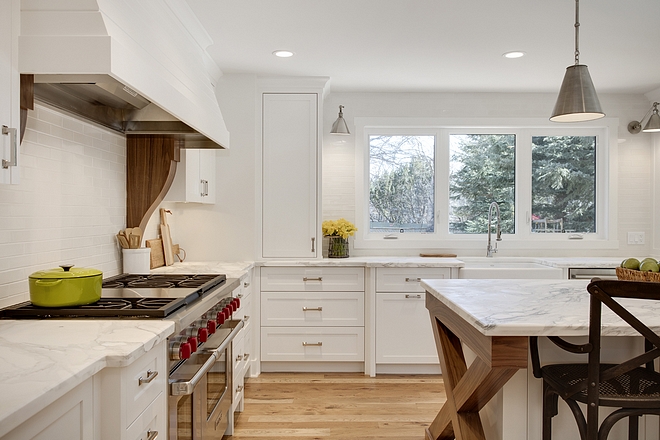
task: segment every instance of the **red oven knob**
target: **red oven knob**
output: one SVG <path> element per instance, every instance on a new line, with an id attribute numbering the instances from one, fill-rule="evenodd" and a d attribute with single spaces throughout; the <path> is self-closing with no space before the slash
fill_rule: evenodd
<path id="1" fill-rule="evenodd" d="M 217 325 L 215 320 L 208 320 L 207 327 L 209 334 L 214 334 L 216 331 Z"/>
<path id="2" fill-rule="evenodd" d="M 226 318 L 229 319 L 231 316 L 233 312 L 233 307 L 232 309 L 231 305 L 227 305 L 223 310 L 226 314 Z"/>
<path id="3" fill-rule="evenodd" d="M 188 359 L 190 358 L 192 354 L 192 350 L 191 345 L 187 342 L 185 342 L 180 344 L 179 349 L 179 359 L 184 360 L 184 359 Z"/>
<path id="4" fill-rule="evenodd" d="M 200 343 L 202 343 L 207 342 L 208 338 L 209 332 L 208 328 L 204 327 L 198 329 L 198 339 Z"/>
<path id="5" fill-rule="evenodd" d="M 187 339 L 187 341 L 190 346 L 192 354 L 193 353 L 197 351 L 198 341 L 197 337 L 193 336 L 192 336 Z"/>
<path id="6" fill-rule="evenodd" d="M 232 300 L 232 304 L 236 303 L 235 304 L 235 306 L 234 311 L 239 308 L 240 308 L 240 298 L 237 297 Z"/>
<path id="7" fill-rule="evenodd" d="M 217 326 L 219 326 L 223 325 L 226 319 L 225 316 L 225 311 L 223 308 L 223 310 L 218 312 L 217 314 L 216 323 L 217 321 Z"/>

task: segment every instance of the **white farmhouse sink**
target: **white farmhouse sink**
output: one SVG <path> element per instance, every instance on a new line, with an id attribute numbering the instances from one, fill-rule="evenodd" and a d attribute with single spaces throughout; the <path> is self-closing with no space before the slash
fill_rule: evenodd
<path id="1" fill-rule="evenodd" d="M 560 279 L 564 276 L 561 268 L 556 268 L 533 262 L 527 261 L 498 260 L 488 258 L 490 259 L 460 259 L 465 262 L 465 266 L 460 268 L 458 272 L 459 278 L 468 279 Z"/>

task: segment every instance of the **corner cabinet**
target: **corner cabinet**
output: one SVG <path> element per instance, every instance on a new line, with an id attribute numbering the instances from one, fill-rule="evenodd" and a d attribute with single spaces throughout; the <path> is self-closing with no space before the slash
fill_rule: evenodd
<path id="1" fill-rule="evenodd" d="M 262 102 L 261 138 L 262 142 L 261 157 L 261 251 L 261 258 L 315 258 L 321 255 L 320 210 L 320 136 L 322 91 L 327 79 L 323 79 L 316 87 L 300 88 L 303 92 L 282 92 L 296 88 L 267 83 L 261 94 Z"/>
<path id="2" fill-rule="evenodd" d="M 216 150 L 212 149 L 180 149 L 180 161 L 178 164 L 173 183 L 164 200 L 176 202 L 190 202 L 212 204 L 216 203 Z"/>
<path id="3" fill-rule="evenodd" d="M 18 162 L 20 130 L 19 101 L 20 78 L 18 67 L 18 42 L 20 15 L 20 1 L 16 0 L 3 1 L 3 12 L 0 18 L 0 95 L 2 99 L 0 103 L 0 127 L 7 126 L 10 130 L 0 135 L 0 184 L 19 184 L 19 171 L 18 166 L 2 167 L 2 161 L 9 161 L 13 158 Z"/>

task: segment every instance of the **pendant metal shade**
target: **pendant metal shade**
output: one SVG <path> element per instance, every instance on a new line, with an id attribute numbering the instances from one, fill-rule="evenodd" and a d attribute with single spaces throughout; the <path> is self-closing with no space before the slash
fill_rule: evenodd
<path id="1" fill-rule="evenodd" d="M 343 111 L 344 106 L 340 104 L 339 109 L 339 114 L 337 120 L 333 124 L 331 129 L 330 134 L 347 135 L 351 135 L 346 122 L 343 117 Z"/>
<path id="2" fill-rule="evenodd" d="M 554 122 L 574 122 L 587 121 L 601 118 L 605 116 L 603 112 L 587 67 L 588 66 L 579 64 L 579 29 L 580 25 L 579 20 L 579 0 L 575 0 L 575 64 L 567 68 L 553 112 L 550 120 Z"/>
<path id="3" fill-rule="evenodd" d="M 601 118 L 605 116 L 601 108 L 599 100 L 586 65 L 574 65 L 567 68 L 553 112 L 550 120 L 556 122 L 575 122 L 592 120 Z"/>

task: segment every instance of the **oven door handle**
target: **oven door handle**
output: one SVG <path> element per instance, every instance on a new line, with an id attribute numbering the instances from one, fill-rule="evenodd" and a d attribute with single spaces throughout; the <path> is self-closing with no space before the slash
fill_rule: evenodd
<path id="1" fill-rule="evenodd" d="M 222 355 L 222 353 L 244 326 L 244 322 L 240 320 L 220 346 L 212 351 L 209 358 L 205 362 L 189 381 L 183 382 L 175 382 L 170 384 L 170 395 L 174 396 L 191 395 L 199 382 L 211 369 Z"/>

